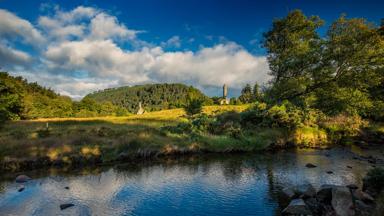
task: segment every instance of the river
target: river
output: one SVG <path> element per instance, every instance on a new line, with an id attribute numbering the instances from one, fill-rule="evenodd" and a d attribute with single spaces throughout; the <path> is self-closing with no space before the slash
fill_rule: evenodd
<path id="1" fill-rule="evenodd" d="M 14 182 L 15 174 L 0 174 L 0 215 L 158 215 L 279 215 L 287 203 L 281 194 L 282 187 L 311 183 L 316 189 L 323 184 L 331 184 L 344 185 L 353 183 L 360 185 L 365 174 L 373 165 L 365 160 L 358 159 L 358 155 L 366 152 L 354 147 L 352 148 L 334 148 L 330 150 L 288 150 L 275 153 L 232 154 L 195 156 L 182 157 L 178 159 L 164 159 L 159 162 L 140 162 L 133 164 L 124 164 L 74 170 L 62 170 L 54 169 L 25 172 L 34 179 L 24 184 L 25 189 L 21 192 L 17 192 L 22 185 Z M 65 203 L 73 203 L 73 207 L 61 210 L 59 206 Z M 374 150 L 375 157 L 383 157 L 382 150 Z M 307 163 L 316 164 L 316 168 L 305 168 Z M 334 172 L 329 175 L 328 171 Z"/>

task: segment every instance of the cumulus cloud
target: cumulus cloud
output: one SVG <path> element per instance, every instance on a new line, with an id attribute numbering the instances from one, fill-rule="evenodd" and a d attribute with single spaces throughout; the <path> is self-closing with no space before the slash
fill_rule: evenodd
<path id="1" fill-rule="evenodd" d="M 32 25 L 29 21 L 20 18 L 14 14 L 6 10 L 0 9 L 0 37 L 4 38 L 13 39 L 16 37 L 21 38 L 25 43 L 32 44 L 40 44 L 44 42 L 44 39 L 40 32 L 35 28 Z"/>
<path id="2" fill-rule="evenodd" d="M 166 41 L 161 43 L 161 46 L 164 47 L 169 47 L 180 48 L 181 46 L 181 40 L 179 36 L 174 36 L 172 37 Z"/>
<path id="3" fill-rule="evenodd" d="M 18 50 L 16 50 L 12 48 L 0 43 L 0 67 L 9 66 L 13 67 L 14 66 L 24 66 L 28 65 L 31 61 L 31 59 L 32 59 L 28 53 Z"/>
<path id="4" fill-rule="evenodd" d="M 32 81 L 36 81 L 46 86 L 77 99 L 92 91 L 117 86 L 164 82 L 179 82 L 197 86 L 203 90 L 221 87 L 225 82 L 229 87 L 239 89 L 247 83 L 257 82 L 262 83 L 269 79 L 266 57 L 253 55 L 245 49 L 234 42 L 223 40 L 218 44 L 211 47 L 202 47 L 196 51 L 167 51 L 167 48 L 181 48 L 181 40 L 179 36 L 174 36 L 167 40 L 156 45 L 152 45 L 137 38 L 141 31 L 129 29 L 114 16 L 106 12 L 95 8 L 81 6 L 69 11 L 64 11 L 55 6 L 53 14 L 40 16 L 36 26 L 25 20 L 5 10 L 0 10 L 0 21 L 0 35 L 15 34 L 20 34 L 21 29 L 31 35 L 35 35 L 25 42 L 39 41 L 46 41 L 43 47 L 39 48 L 34 69 L 26 70 L 10 71 L 14 74 L 22 75 Z M 4 63 L 15 65 L 24 65 L 33 61 L 29 54 L 8 45 L 9 39 L 0 45 L 0 57 Z M 125 42 L 135 48 L 126 49 Z"/>

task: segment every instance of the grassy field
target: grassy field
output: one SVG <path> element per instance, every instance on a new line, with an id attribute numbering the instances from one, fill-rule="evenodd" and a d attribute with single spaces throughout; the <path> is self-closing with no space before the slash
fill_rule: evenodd
<path id="1" fill-rule="evenodd" d="M 247 142 L 224 136 L 203 135 L 199 138 L 193 138 L 187 135 L 163 133 L 160 127 L 173 125 L 188 121 L 182 108 L 146 113 L 142 115 L 133 115 L 121 117 L 75 118 L 58 118 L 17 121 L 6 123 L 0 131 L 0 160 L 4 162 L 11 161 L 32 161 L 41 158 L 46 158 L 52 161 L 58 161 L 66 163 L 72 163 L 74 157 L 89 158 L 98 158 L 105 162 L 113 161 L 121 157 L 134 157 L 138 156 L 145 157 L 151 155 L 163 155 L 175 153 L 182 153 L 203 151 L 220 152 L 254 149 L 249 143 L 259 145 L 251 136 Z M 209 115 L 213 115 L 228 111 L 235 111 L 240 112 L 250 107 L 250 105 L 230 105 L 226 106 L 205 106 L 203 112 Z M 18 169 L 16 162 L 11 169 Z"/>

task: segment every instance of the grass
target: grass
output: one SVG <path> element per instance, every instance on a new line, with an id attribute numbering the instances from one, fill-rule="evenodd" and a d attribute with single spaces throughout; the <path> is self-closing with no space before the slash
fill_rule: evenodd
<path id="1" fill-rule="evenodd" d="M 0 131 L 0 161 L 16 161 L 35 160 L 39 158 L 47 158 L 51 161 L 59 160 L 71 164 L 73 157 L 92 158 L 100 158 L 104 162 L 112 161 L 122 155 L 135 156 L 146 156 L 150 154 L 166 154 L 205 151 L 219 152 L 233 150 L 251 150 L 263 148 L 261 143 L 253 142 L 256 138 L 247 138 L 247 140 L 240 140 L 229 137 L 207 135 L 192 137 L 187 135 L 165 134 L 159 129 L 164 126 L 174 125 L 187 121 L 183 108 L 146 113 L 142 115 L 134 115 L 119 117 L 77 118 L 57 118 L 17 121 L 6 123 Z M 230 105 L 226 106 L 205 106 L 203 112 L 209 115 L 213 115 L 228 111 L 242 111 L 250 107 L 250 105 Z M 14 170 L 20 168 L 16 166 Z"/>

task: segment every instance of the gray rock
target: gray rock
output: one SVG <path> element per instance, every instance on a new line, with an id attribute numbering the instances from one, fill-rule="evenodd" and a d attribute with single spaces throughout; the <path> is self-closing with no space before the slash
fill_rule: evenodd
<path id="1" fill-rule="evenodd" d="M 24 183 L 32 179 L 28 176 L 26 175 L 20 175 L 18 176 L 17 176 L 15 180 L 17 184 L 18 183 Z"/>
<path id="2" fill-rule="evenodd" d="M 316 191 L 314 187 L 310 184 L 302 184 L 304 185 L 299 185 L 295 187 L 295 193 L 299 194 L 298 195 L 303 197 L 304 198 L 314 197 L 316 195 Z"/>
<path id="3" fill-rule="evenodd" d="M 284 209 L 282 213 L 286 215 L 312 215 L 312 212 L 310 211 L 308 207 L 302 199 L 293 199 L 288 206 Z"/>
<path id="4" fill-rule="evenodd" d="M 373 203 L 375 201 L 373 197 L 367 193 L 364 192 L 360 190 L 355 190 L 353 194 L 355 198 L 362 201 L 366 203 Z"/>
<path id="5" fill-rule="evenodd" d="M 316 195 L 317 200 L 322 203 L 327 204 L 331 204 L 332 198 L 332 189 L 337 186 L 333 185 L 322 185 L 318 191 Z"/>
<path id="6" fill-rule="evenodd" d="M 294 189 L 290 187 L 287 187 L 283 189 L 282 192 L 286 197 L 290 199 L 294 198 L 296 194 L 295 193 Z"/>
<path id="7" fill-rule="evenodd" d="M 374 215 L 373 213 L 375 208 L 374 207 L 373 205 L 368 205 L 363 202 L 360 200 L 356 200 L 355 205 L 356 205 L 355 207 L 356 215 L 363 216 L 369 216 Z"/>
<path id="8" fill-rule="evenodd" d="M 332 188 L 332 206 L 338 216 L 351 216 L 355 215 L 355 212 L 353 208 L 353 204 L 352 195 L 349 188 L 341 186 L 337 186 Z"/>

